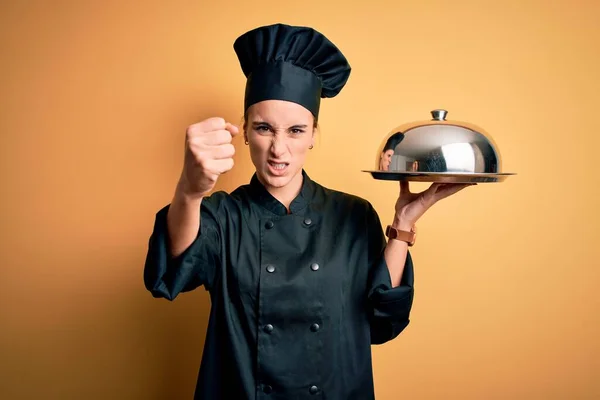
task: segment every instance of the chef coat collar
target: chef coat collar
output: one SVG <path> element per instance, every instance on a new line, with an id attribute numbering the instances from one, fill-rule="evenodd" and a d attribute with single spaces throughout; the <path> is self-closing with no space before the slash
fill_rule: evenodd
<path id="1" fill-rule="evenodd" d="M 250 183 L 251 192 L 256 202 L 276 215 L 283 216 L 287 214 L 286 208 L 281 202 L 271 195 L 259 180 L 256 173 L 254 173 Z M 303 181 L 300 193 L 295 198 L 290 205 L 290 210 L 292 214 L 297 214 L 304 210 L 313 198 L 315 191 L 315 185 L 303 168 L 302 173 Z"/>

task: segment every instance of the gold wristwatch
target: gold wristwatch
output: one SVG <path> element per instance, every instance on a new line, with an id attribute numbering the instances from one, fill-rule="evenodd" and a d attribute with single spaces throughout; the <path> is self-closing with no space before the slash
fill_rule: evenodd
<path id="1" fill-rule="evenodd" d="M 416 238 L 416 229 L 414 226 L 409 233 L 409 231 L 405 231 L 394 228 L 389 224 L 386 229 L 386 235 L 388 238 L 407 242 L 409 247 L 414 245 Z"/>

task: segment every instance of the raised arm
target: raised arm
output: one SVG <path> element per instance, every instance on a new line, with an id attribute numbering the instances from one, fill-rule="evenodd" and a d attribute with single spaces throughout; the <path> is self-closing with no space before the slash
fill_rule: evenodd
<path id="1" fill-rule="evenodd" d="M 172 300 L 181 292 L 191 290 L 203 284 L 210 290 L 219 263 L 220 233 L 218 212 L 222 196 L 208 196 L 213 189 L 220 175 L 230 170 L 233 166 L 234 147 L 231 143 L 233 135 L 238 133 L 238 128 L 226 122 L 221 118 L 212 118 L 190 126 L 186 132 L 184 167 L 171 203 L 157 213 L 153 232 L 150 238 L 144 273 L 145 287 L 156 297 L 162 297 Z"/>
<path id="2" fill-rule="evenodd" d="M 168 213 L 168 227 L 171 255 L 176 256 L 181 254 L 193 243 L 199 232 L 201 220 L 200 208 L 203 197 L 212 191 L 220 175 L 230 170 L 233 166 L 234 147 L 231 143 L 233 136 L 239 133 L 238 128 L 221 118 L 211 118 L 196 124 L 189 126 L 186 132 L 184 167 L 171 204 Z"/>

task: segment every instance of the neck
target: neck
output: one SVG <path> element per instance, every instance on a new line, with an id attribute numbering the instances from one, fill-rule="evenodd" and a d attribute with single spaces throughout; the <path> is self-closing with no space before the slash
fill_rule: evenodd
<path id="1" fill-rule="evenodd" d="M 288 184 L 282 187 L 273 187 L 263 184 L 269 193 L 276 199 L 283 204 L 288 212 L 290 212 L 290 206 L 292 201 L 297 197 L 301 190 L 303 182 L 303 176 L 302 171 L 299 171 L 290 181 Z"/>

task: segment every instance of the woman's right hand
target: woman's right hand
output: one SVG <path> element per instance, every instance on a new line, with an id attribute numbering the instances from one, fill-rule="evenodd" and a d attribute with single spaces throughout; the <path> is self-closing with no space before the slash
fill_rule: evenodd
<path id="1" fill-rule="evenodd" d="M 188 199 L 201 199 L 212 191 L 220 175 L 232 169 L 234 163 L 233 158 L 235 151 L 232 141 L 233 137 L 239 133 L 239 128 L 221 118 L 215 117 L 189 126 L 186 131 L 185 152 L 183 169 L 177 189 Z"/>

